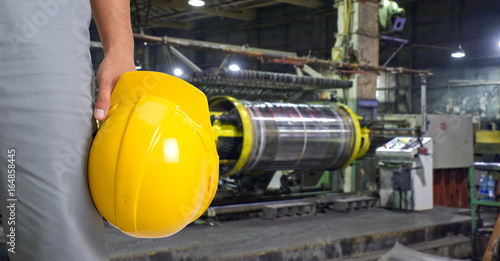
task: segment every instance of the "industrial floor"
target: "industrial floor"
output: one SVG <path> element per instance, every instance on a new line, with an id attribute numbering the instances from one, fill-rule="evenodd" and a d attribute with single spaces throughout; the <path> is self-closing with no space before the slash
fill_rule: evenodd
<path id="1" fill-rule="evenodd" d="M 190 225 L 180 232 L 168 238 L 158 239 L 138 239 L 127 236 L 110 226 L 106 227 L 110 252 L 113 260 L 141 261 L 152 260 L 249 260 L 333 260 L 350 258 L 366 254 L 387 251 L 397 242 L 406 245 L 416 245 L 428 242 L 439 242 L 449 239 L 462 243 L 454 251 L 470 252 L 470 240 L 467 236 L 470 232 L 470 216 L 458 209 L 442 207 L 436 207 L 432 210 L 419 212 L 396 212 L 376 207 L 371 209 L 354 210 L 346 213 L 329 211 L 309 216 L 272 220 L 257 218 L 226 222 L 222 222 L 218 226 Z M 447 253 L 451 255 L 466 255 L 467 253 Z"/>

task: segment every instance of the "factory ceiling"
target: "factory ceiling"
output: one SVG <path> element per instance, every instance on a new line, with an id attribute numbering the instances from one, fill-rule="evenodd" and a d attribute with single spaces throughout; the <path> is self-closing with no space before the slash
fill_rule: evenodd
<path id="1" fill-rule="evenodd" d="M 166 36 L 237 45 L 241 45 L 293 52 L 300 56 L 310 56 L 328 60 L 331 56 L 331 49 L 335 43 L 337 31 L 337 10 L 333 4 L 338 0 L 205 0 L 205 7 L 191 7 L 186 0 L 130 0 L 134 32 L 160 36 Z M 401 43 L 382 39 L 380 43 L 380 66 L 390 60 L 386 66 L 414 68 L 427 68 L 435 66 L 467 65 L 480 63 L 497 64 L 500 56 L 500 24 L 497 19 L 500 15 L 500 1 L 496 0 L 473 1 L 469 0 L 395 0 L 398 4 L 406 10 L 406 23 L 402 31 L 385 34 L 408 42 L 401 48 Z M 188 50 L 181 50 L 189 57 L 202 66 L 216 66 L 220 61 L 210 54 L 193 53 Z M 450 53 L 460 45 L 468 55 L 459 61 L 450 57 Z M 91 28 L 95 40 L 98 32 Z"/>
<path id="2" fill-rule="evenodd" d="M 312 10 L 321 11 L 327 10 L 332 12 L 332 1 L 318 0 L 221 0 L 205 0 L 205 6 L 201 7 L 194 7 L 189 5 L 187 0 L 132 0 L 131 5 L 132 17 L 135 28 L 141 28 L 145 29 L 156 28 L 171 28 L 185 30 L 193 30 L 195 27 L 195 22 L 214 17 L 235 19 L 236 20 L 249 22 L 258 19 L 256 10 L 263 7 L 276 6 L 282 4 L 287 4 L 302 7 L 305 13 Z"/>

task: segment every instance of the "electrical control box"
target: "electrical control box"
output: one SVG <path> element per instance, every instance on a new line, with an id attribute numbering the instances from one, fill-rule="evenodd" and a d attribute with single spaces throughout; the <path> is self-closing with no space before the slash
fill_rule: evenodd
<path id="1" fill-rule="evenodd" d="M 387 208 L 407 210 L 427 210 L 433 208 L 433 143 L 431 137 L 416 138 L 418 137 L 397 137 L 376 149 L 376 154 L 379 159 L 380 173 L 380 205 Z"/>
<path id="2" fill-rule="evenodd" d="M 468 115 L 437 115 L 429 114 L 428 119 L 429 123 L 428 128 L 427 135 L 433 139 L 434 146 L 433 163 L 433 168 L 436 169 L 463 168 L 467 168 L 471 166 L 473 162 L 474 148 L 475 141 L 474 140 L 474 130 L 472 120 L 472 116 Z"/>

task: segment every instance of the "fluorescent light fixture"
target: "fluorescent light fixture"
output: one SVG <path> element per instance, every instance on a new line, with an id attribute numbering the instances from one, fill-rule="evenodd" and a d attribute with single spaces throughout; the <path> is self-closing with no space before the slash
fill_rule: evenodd
<path id="1" fill-rule="evenodd" d="M 465 53 L 460 44 L 458 48 L 458 49 L 454 51 L 451 55 L 451 57 L 456 58 L 461 58 L 465 56 Z"/>
<path id="2" fill-rule="evenodd" d="M 235 71 L 240 71 L 240 67 L 236 64 L 231 64 L 228 68 L 230 69 L 228 70 Z"/>
<path id="3" fill-rule="evenodd" d="M 192 6 L 199 7 L 206 5 L 204 4 L 206 3 L 202 0 L 189 0 L 188 4 Z"/>
<path id="4" fill-rule="evenodd" d="M 175 69 L 174 70 L 174 75 L 179 76 L 180 76 L 184 73 L 183 72 L 181 69 L 177 68 Z"/>

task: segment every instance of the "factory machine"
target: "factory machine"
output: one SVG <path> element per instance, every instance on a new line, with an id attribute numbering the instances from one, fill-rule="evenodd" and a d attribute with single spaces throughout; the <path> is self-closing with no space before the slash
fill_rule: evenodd
<path id="1" fill-rule="evenodd" d="M 240 172 L 247 173 L 277 170 L 314 169 L 343 169 L 365 153 L 369 146 L 369 130 L 360 124 L 359 117 L 352 112 L 349 108 L 341 104 L 319 105 L 261 102 L 250 102 L 225 96 L 212 98 L 209 103 L 213 121 L 213 128 L 220 158 L 220 176 L 230 176 Z"/>
<path id="2" fill-rule="evenodd" d="M 433 145 L 431 137 L 396 137 L 375 150 L 380 162 L 380 206 L 388 208 L 406 210 L 425 210 L 433 208 L 433 160 L 432 155 Z"/>
<path id="3" fill-rule="evenodd" d="M 341 104 L 319 105 L 246 101 L 227 96 L 213 97 L 209 102 L 213 123 L 213 128 L 220 160 L 220 176 L 224 178 L 231 178 L 240 180 L 249 180 L 248 176 L 266 175 L 277 170 L 337 170 L 345 168 L 358 158 L 364 155 L 369 147 L 369 130 L 363 125 L 363 121 L 347 107 Z M 286 183 L 281 185 L 286 188 Z"/>
<path id="4" fill-rule="evenodd" d="M 240 197 L 237 202 L 244 202 L 241 197 L 248 196 L 254 200 L 256 196 L 297 193 L 303 192 L 309 189 L 331 191 L 331 187 L 317 187 L 318 182 L 325 174 L 325 170 L 341 170 L 366 153 L 370 144 L 370 131 L 365 121 L 342 103 L 330 102 L 319 104 L 308 99 L 317 90 L 337 88 L 349 88 L 352 82 L 346 81 L 306 76 L 244 70 L 237 72 L 219 69 L 197 73 L 188 80 L 199 88 L 208 96 L 214 135 L 220 160 L 220 176 L 219 189 L 215 199 Z M 277 173 L 279 188 L 272 191 L 267 188 Z"/>
<path id="5" fill-rule="evenodd" d="M 210 111 L 214 135 L 220 162 L 219 188 L 214 201 L 215 205 L 301 197 L 323 192 L 332 192 L 334 174 L 327 170 L 341 170 L 365 154 L 370 145 L 370 131 L 365 121 L 345 105 L 332 101 L 318 101 L 318 91 L 349 88 L 352 84 L 348 81 L 270 72 L 243 70 L 235 72 L 220 68 L 195 73 L 187 80 L 205 93 L 209 99 Z"/>

